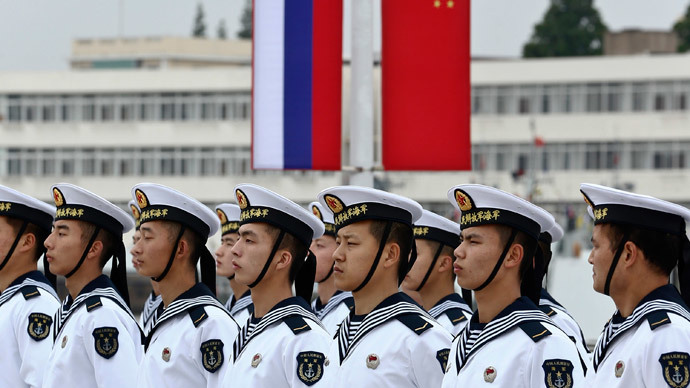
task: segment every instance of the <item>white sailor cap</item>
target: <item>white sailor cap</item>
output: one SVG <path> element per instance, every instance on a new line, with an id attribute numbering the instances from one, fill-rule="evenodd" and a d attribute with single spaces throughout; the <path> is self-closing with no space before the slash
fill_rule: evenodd
<path id="1" fill-rule="evenodd" d="M 238 205 L 227 203 L 223 203 L 216 206 L 215 210 L 220 221 L 221 229 L 221 234 L 223 235 L 231 233 L 238 233 L 239 227 L 240 215 L 241 211 Z"/>
<path id="2" fill-rule="evenodd" d="M 544 240 L 550 243 L 554 243 L 560 240 L 564 236 L 564 232 L 562 228 L 554 218 L 552 226 L 547 230 L 541 233 L 540 240 Z"/>
<path id="3" fill-rule="evenodd" d="M 153 183 L 141 183 L 134 186 L 131 192 L 141 211 L 140 221 L 141 225 L 150 221 L 171 221 L 185 225 L 203 237 L 213 236 L 218 230 L 220 225 L 217 215 L 207 207 L 197 200 L 169 187 Z"/>
<path id="4" fill-rule="evenodd" d="M 333 212 L 335 226 L 339 229 L 352 223 L 367 220 L 375 220 L 399 222 L 410 226 L 422 216 L 422 207 L 415 201 L 405 197 L 373 188 L 354 186 L 336 186 L 324 190 L 318 194 L 319 202 Z"/>
<path id="5" fill-rule="evenodd" d="M 52 186 L 51 191 L 56 207 L 56 212 L 55 221 L 62 220 L 77 220 L 91 223 L 104 229 L 116 235 L 124 233 L 128 231 L 134 227 L 134 222 L 129 214 L 107 200 L 87 190 L 75 185 L 67 183 L 60 183 Z"/>
<path id="6" fill-rule="evenodd" d="M 135 223 L 135 230 L 139 230 L 140 226 L 140 218 L 141 212 L 138 206 L 136 201 L 132 200 L 131 199 L 128 203 L 130 210 L 132 214 L 132 217 Z"/>
<path id="7" fill-rule="evenodd" d="M 424 209 L 421 218 L 414 223 L 413 231 L 415 239 L 423 239 L 435 241 L 451 247 L 457 247 L 459 244 L 459 239 L 460 225 L 446 218 Z"/>
<path id="8" fill-rule="evenodd" d="M 313 214 L 323 222 L 325 228 L 324 235 L 336 236 L 336 230 L 333 217 L 333 213 L 325 208 L 321 203 L 317 202 L 312 202 L 308 205 L 308 209 L 312 211 Z"/>
<path id="9" fill-rule="evenodd" d="M 461 220 L 460 224 L 462 229 L 481 225 L 498 224 L 510 226 L 523 232 L 535 239 L 539 238 L 540 233 L 548 230 L 552 225 L 552 217 L 549 213 L 537 206 L 525 200 L 507 192 L 488 186 L 476 184 L 466 184 L 452 187 L 448 192 L 448 199 L 455 208 L 461 212 Z"/>
<path id="10" fill-rule="evenodd" d="M 45 230 L 52 230 L 53 217 L 55 214 L 55 207 L 29 196 L 8 187 L 0 185 L 0 216 L 5 216 L 25 220 Z"/>
<path id="11" fill-rule="evenodd" d="M 686 235 L 686 222 L 690 221 L 690 210 L 682 206 L 649 196 L 632 193 L 600 185 L 584 183 L 579 188 L 591 210 L 590 215 L 593 219 L 595 225 L 605 223 L 627 224 L 638 227 L 655 230 L 676 235 Z"/>
<path id="12" fill-rule="evenodd" d="M 240 225 L 251 223 L 266 223 L 288 232 L 308 247 L 313 239 L 322 236 L 324 232 L 324 224 L 309 211 L 283 196 L 260 186 L 252 184 L 240 184 L 235 187 L 235 191 L 237 202 L 241 210 Z"/>

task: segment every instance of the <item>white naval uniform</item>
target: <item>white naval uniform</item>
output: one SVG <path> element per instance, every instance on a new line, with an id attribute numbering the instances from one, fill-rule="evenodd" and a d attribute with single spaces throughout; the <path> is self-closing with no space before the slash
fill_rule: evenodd
<path id="1" fill-rule="evenodd" d="M 312 303 L 312 308 L 318 318 L 331 336 L 334 336 L 339 326 L 348 315 L 354 306 L 354 301 L 350 292 L 337 291 L 328 301 L 326 305 L 322 305 L 318 296 Z"/>
<path id="2" fill-rule="evenodd" d="M 441 299 L 427 312 L 435 319 L 454 337 L 467 325 L 472 315 L 472 311 L 469 306 L 459 294 L 453 293 Z"/>
<path id="3" fill-rule="evenodd" d="M 143 355 L 142 334 L 136 320 L 108 277 L 102 275 L 85 286 L 74 300 L 69 295 L 65 300 L 55 316 L 53 329 L 55 341 L 47 363 L 43 383 L 44 388 L 87 387 L 111 387 L 118 388 L 135 386 L 137 369 Z"/>
<path id="4" fill-rule="evenodd" d="M 327 378 L 326 355 L 331 338 L 311 311 L 306 302 L 299 297 L 291 297 L 280 302 L 265 315 L 258 319 L 253 317 L 244 327 L 233 345 L 234 361 L 223 382 L 222 387 L 282 388 L 287 387 L 328 386 L 322 382 Z"/>
<path id="5" fill-rule="evenodd" d="M 644 298 L 628 318 L 623 319 L 618 311 L 606 325 L 594 351 L 592 369 L 588 372 L 587 381 L 590 387 L 615 387 L 638 388 L 686 387 L 690 386 L 690 313 L 674 286 L 668 285 L 656 289 Z"/>
<path id="6" fill-rule="evenodd" d="M 33 271 L 16 278 L 0 296 L 0 343 L 2 347 L 0 354 L 0 387 L 41 387 L 45 366 L 53 344 L 53 337 L 50 331 L 54 315 L 60 305 L 58 297 L 50 284 L 43 274 L 37 271 Z"/>
<path id="7" fill-rule="evenodd" d="M 162 297 L 161 295 L 155 295 L 153 290 L 149 295 L 144 304 L 139 323 L 142 329 L 144 336 L 148 336 L 149 333 L 155 324 L 156 321 L 162 312 L 163 308 Z"/>
<path id="8" fill-rule="evenodd" d="M 229 298 L 225 306 L 240 327 L 240 328 L 244 326 L 247 322 L 254 310 L 254 309 L 251 297 L 251 290 L 247 290 L 239 299 L 235 299 L 234 295 Z"/>
<path id="9" fill-rule="evenodd" d="M 239 330 L 238 326 L 223 306 L 203 283 L 198 283 L 178 297 L 164 309 L 147 339 L 147 349 L 139 369 L 136 387 L 218 387 L 231 361 L 231 345 Z"/>
<path id="10" fill-rule="evenodd" d="M 458 387 L 505 387 L 516 388 L 561 387 L 576 388 L 585 387 L 584 373 L 575 344 L 532 302 L 526 297 L 521 297 L 511 304 L 489 323 L 484 325 L 478 322 L 478 311 L 474 314 L 469 324 L 454 340 L 448 362 L 448 370 L 443 381 L 443 388 Z"/>
<path id="11" fill-rule="evenodd" d="M 575 343 L 578 351 L 582 360 L 586 363 L 586 367 L 589 368 L 590 356 L 581 328 L 575 320 L 562 305 L 557 302 L 546 290 L 542 288 L 541 293 L 541 297 L 539 303 L 539 308 Z"/>
<path id="12" fill-rule="evenodd" d="M 452 338 L 449 333 L 404 293 L 396 293 L 383 301 L 372 311 L 363 317 L 354 315 L 354 310 L 345 320 L 338 331 L 336 339 L 332 341 L 328 357 L 330 362 L 326 369 L 329 387 L 365 388 L 394 387 L 398 388 L 413 387 L 435 388 L 440 386 Z"/>

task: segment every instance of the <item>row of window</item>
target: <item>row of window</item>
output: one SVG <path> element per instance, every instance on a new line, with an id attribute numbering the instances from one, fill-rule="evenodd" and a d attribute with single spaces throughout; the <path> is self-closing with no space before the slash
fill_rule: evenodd
<path id="1" fill-rule="evenodd" d="M 621 142 L 599 143 L 550 143 L 539 147 L 529 144 L 473 144 L 473 169 L 481 171 L 526 171 L 533 168 L 544 171 L 555 170 L 605 170 L 628 169 L 636 170 L 653 169 L 680 169 L 690 167 L 690 142 Z"/>
<path id="2" fill-rule="evenodd" d="M 251 113 L 251 95 L 247 93 L 178 93 L 102 95 L 8 95 L 0 96 L 0 117 L 10 122 L 116 122 L 147 121 L 205 121 L 210 120 L 237 121 L 248 120 Z"/>
<path id="3" fill-rule="evenodd" d="M 688 100 L 690 96 L 690 80 L 678 80 L 676 81 L 600 83 L 574 84 L 516 85 L 476 86 L 472 87 L 472 113 L 478 115 L 541 114 L 566 113 L 633 112 L 658 111 L 681 111 L 688 110 Z"/>

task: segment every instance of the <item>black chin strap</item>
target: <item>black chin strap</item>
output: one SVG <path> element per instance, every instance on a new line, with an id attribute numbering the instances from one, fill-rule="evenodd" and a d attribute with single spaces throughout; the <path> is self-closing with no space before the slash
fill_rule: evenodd
<path id="1" fill-rule="evenodd" d="M 444 246 L 444 244 L 439 242 L 439 245 L 437 249 L 430 265 L 422 281 L 418 287 L 415 291 L 419 292 L 424 286 L 425 285 L 433 270 L 438 259 L 439 258 Z"/>
<path id="2" fill-rule="evenodd" d="M 1 264 L 0 262 L 0 271 L 5 267 L 17 246 L 21 237 L 25 231 L 28 225 L 28 221 L 24 220 L 22 224 L 16 237 L 5 258 Z"/>
<path id="3" fill-rule="evenodd" d="M 176 255 L 179 243 L 187 227 L 183 224 L 181 224 L 181 227 L 177 237 L 171 253 L 167 264 L 163 272 L 157 277 L 151 277 L 152 281 L 160 282 L 166 276 L 170 269 L 173 263 L 173 261 Z M 195 271 L 196 273 L 196 268 Z"/>
<path id="4" fill-rule="evenodd" d="M 250 288 L 254 287 L 262 280 L 266 273 L 285 235 L 285 231 L 281 229 L 279 235 L 274 244 L 271 252 L 261 272 L 255 281 L 247 286 Z"/>
<path id="5" fill-rule="evenodd" d="M 622 239 L 619 244 L 607 274 L 604 290 L 604 294 L 610 296 L 610 286 L 611 282 L 614 272 L 623 250 L 625 245 L 629 239 L 629 232 L 625 232 Z"/>
<path id="6" fill-rule="evenodd" d="M 366 277 L 362 283 L 355 289 L 351 292 L 356 292 L 362 289 L 369 281 L 373 275 L 377 268 L 382 254 L 388 239 L 392 226 L 392 222 L 387 220 L 385 227 L 382 237 L 380 241 L 379 248 L 377 254 L 371 267 Z M 401 281 L 399 276 L 399 278 L 399 284 Z"/>
<path id="7" fill-rule="evenodd" d="M 95 230 L 90 239 L 79 261 L 75 267 L 67 274 L 66 273 L 65 278 L 68 278 L 75 274 L 79 269 L 83 263 L 86 257 L 97 237 L 97 236 L 101 229 L 100 227 L 96 226 Z"/>
<path id="8" fill-rule="evenodd" d="M 119 293 L 127 305 L 130 308 L 130 300 L 127 283 L 127 279 L 126 266 L 124 258 L 126 257 L 124 244 L 121 242 L 118 246 L 115 254 L 112 258 L 112 262 L 110 278 Z"/>
<path id="9" fill-rule="evenodd" d="M 510 236 L 507 242 L 501 255 L 491 273 L 487 279 L 483 284 L 473 290 L 476 292 L 481 290 L 491 283 L 494 278 L 502 265 L 503 261 L 504 261 L 509 249 L 512 245 L 517 234 L 517 230 L 513 228 Z"/>
<path id="10" fill-rule="evenodd" d="M 317 283 L 321 283 L 326 281 L 326 280 L 330 278 L 334 271 L 334 264 L 335 264 L 334 262 L 330 269 L 327 275 L 322 279 L 318 281 L 317 282 Z M 311 254 L 311 251 L 310 252 Z"/>
<path id="11" fill-rule="evenodd" d="M 234 280 L 235 276 L 235 274 L 232 275 L 226 278 L 228 278 L 228 280 Z"/>

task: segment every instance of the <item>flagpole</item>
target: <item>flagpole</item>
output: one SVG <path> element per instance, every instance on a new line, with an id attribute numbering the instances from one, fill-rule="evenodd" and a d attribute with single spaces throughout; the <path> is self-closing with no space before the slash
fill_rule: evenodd
<path id="1" fill-rule="evenodd" d="M 350 165 L 356 170 L 350 177 L 349 184 L 369 187 L 373 187 L 374 143 L 373 122 L 374 124 L 373 98 L 373 0 L 351 0 L 352 13 L 351 24 L 351 68 L 350 91 Z"/>

